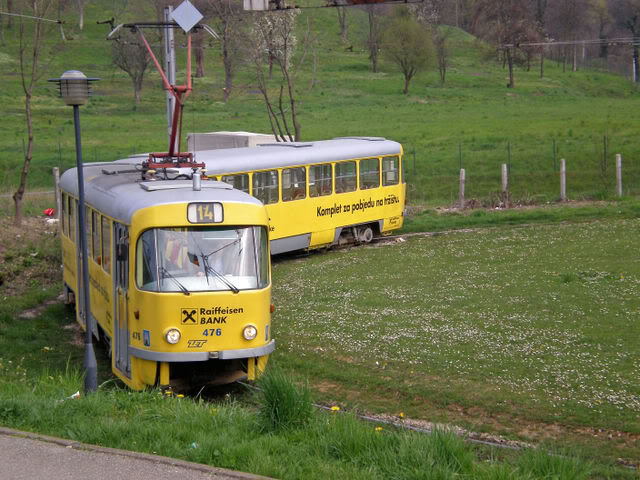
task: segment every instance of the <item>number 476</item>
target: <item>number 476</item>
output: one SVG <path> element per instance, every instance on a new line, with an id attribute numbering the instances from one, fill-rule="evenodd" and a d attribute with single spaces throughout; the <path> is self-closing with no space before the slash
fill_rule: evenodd
<path id="1" fill-rule="evenodd" d="M 216 329 L 212 329 L 205 329 L 202 334 L 204 336 L 220 336 L 222 335 L 222 331 L 220 328 Z"/>

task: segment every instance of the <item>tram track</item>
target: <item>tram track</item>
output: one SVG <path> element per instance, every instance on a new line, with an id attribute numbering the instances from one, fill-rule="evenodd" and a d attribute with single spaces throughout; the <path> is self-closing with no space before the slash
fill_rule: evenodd
<path id="1" fill-rule="evenodd" d="M 365 422 L 378 425 L 384 425 L 399 430 L 410 431 L 422 434 L 429 435 L 439 430 L 453 433 L 460 438 L 468 443 L 480 446 L 515 451 L 520 451 L 539 448 L 535 445 L 527 442 L 508 439 L 494 435 L 470 431 L 455 425 L 435 423 L 424 420 L 420 420 L 388 415 L 363 414 L 346 410 L 336 410 L 334 406 L 325 405 L 312 402 L 312 406 L 316 409 L 325 411 L 334 414 L 351 414 L 358 419 Z M 640 465 L 632 461 L 619 458 L 615 465 L 634 471 L 640 471 Z M 244 387 L 248 390 L 262 391 L 262 388 L 240 381 L 234 382 Z M 549 455 L 560 457 L 565 456 L 549 452 Z"/>

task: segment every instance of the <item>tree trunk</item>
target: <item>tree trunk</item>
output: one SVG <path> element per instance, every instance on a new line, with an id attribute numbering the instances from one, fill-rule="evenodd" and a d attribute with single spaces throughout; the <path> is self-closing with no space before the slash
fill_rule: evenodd
<path id="1" fill-rule="evenodd" d="M 134 103 L 133 110 L 136 111 L 138 106 L 140 102 L 141 94 L 141 89 L 142 89 L 141 85 L 142 81 L 137 82 L 134 78 L 132 81 L 134 89 Z"/>
<path id="2" fill-rule="evenodd" d="M 15 209 L 15 216 L 14 221 L 17 226 L 21 225 L 23 220 L 23 200 L 30 163 L 32 159 L 32 155 L 34 139 L 31 110 L 31 93 L 27 92 L 25 95 L 25 109 L 27 124 L 28 141 L 23 166 L 21 173 L 19 186 L 13 197 Z"/>
<path id="3" fill-rule="evenodd" d="M 638 47 L 634 43 L 633 48 L 633 62 L 634 70 L 633 75 L 634 73 L 634 84 L 637 85 L 639 80 L 640 80 L 639 63 L 639 51 Z"/>
<path id="4" fill-rule="evenodd" d="M 195 76 L 197 78 L 201 78 L 205 76 L 204 67 L 204 38 L 202 32 L 198 32 L 194 37 L 195 43 L 195 50 L 196 64 L 197 66 Z"/>
<path id="5" fill-rule="evenodd" d="M 84 16 L 84 0 L 77 0 L 77 4 L 78 10 L 79 15 L 78 26 L 81 31 L 83 30 Z"/>
<path id="6" fill-rule="evenodd" d="M 545 56 L 544 47 L 542 47 L 540 57 L 540 78 L 544 78 L 544 62 Z"/>
<path id="7" fill-rule="evenodd" d="M 227 29 L 227 25 L 225 25 L 223 33 L 222 44 L 221 43 L 222 49 L 223 63 L 225 75 L 225 85 L 223 93 L 223 99 L 226 104 L 232 92 L 233 84 L 233 60 L 230 52 L 228 46 L 229 41 Z"/>
<path id="8" fill-rule="evenodd" d="M 339 23 L 340 27 L 340 35 L 341 39 L 344 43 L 348 42 L 348 34 L 347 13 L 347 9 L 344 7 L 337 7 L 336 9 Z"/>
<path id="9" fill-rule="evenodd" d="M 410 79 L 409 77 L 405 75 L 405 80 L 404 85 L 403 94 L 408 94 L 409 85 Z"/>
<path id="10" fill-rule="evenodd" d="M 7 0 L 7 9 L 8 13 L 13 13 L 13 0 Z M 7 19 L 7 28 L 10 29 L 12 28 L 12 16 L 8 16 Z"/>
<path id="11" fill-rule="evenodd" d="M 369 55 L 372 65 L 372 72 L 377 73 L 378 42 L 377 25 L 377 21 L 375 13 L 375 6 L 368 6 L 369 34 L 368 42 L 369 50 L 370 55 Z"/>
<path id="12" fill-rule="evenodd" d="M 513 65 L 513 59 L 511 53 L 511 49 L 507 47 L 506 51 L 507 59 L 509 74 L 509 88 L 514 88 L 515 84 L 514 82 Z"/>

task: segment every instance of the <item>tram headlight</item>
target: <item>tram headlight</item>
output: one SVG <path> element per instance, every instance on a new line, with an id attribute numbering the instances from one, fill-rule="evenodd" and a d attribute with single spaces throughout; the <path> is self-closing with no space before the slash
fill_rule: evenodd
<path id="1" fill-rule="evenodd" d="M 256 338 L 257 334 L 257 328 L 253 325 L 247 325 L 243 330 L 243 337 L 247 340 L 252 340 Z"/>
<path id="2" fill-rule="evenodd" d="M 176 328 L 169 328 L 165 333 L 165 340 L 170 344 L 176 344 L 180 341 L 181 335 L 180 331 Z"/>

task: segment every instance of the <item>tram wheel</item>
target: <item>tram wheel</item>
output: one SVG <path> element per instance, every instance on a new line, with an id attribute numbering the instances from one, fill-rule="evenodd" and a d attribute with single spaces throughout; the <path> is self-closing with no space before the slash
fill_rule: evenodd
<path id="1" fill-rule="evenodd" d="M 365 243 L 369 243 L 372 241 L 373 237 L 373 231 L 371 227 L 367 227 L 361 231 L 359 238 L 361 242 Z"/>

